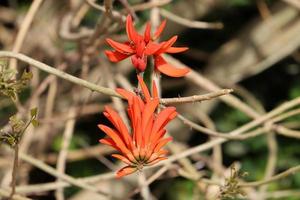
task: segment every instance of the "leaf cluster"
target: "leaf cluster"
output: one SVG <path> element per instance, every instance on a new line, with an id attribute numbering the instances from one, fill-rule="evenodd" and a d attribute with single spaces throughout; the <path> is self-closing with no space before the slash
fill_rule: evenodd
<path id="1" fill-rule="evenodd" d="M 30 112 L 30 119 L 26 122 L 25 122 L 16 115 L 11 116 L 9 119 L 9 121 L 10 131 L 6 131 L 0 130 L 0 142 L 3 143 L 7 144 L 13 148 L 17 145 L 18 145 L 20 140 L 21 140 L 22 136 L 26 130 L 29 126 L 31 123 L 34 127 L 38 126 L 37 115 L 37 108 L 33 108 Z"/>
<path id="2" fill-rule="evenodd" d="M 2 65 L 0 65 L 0 95 L 3 95 L 9 97 L 14 101 L 16 101 L 18 93 L 19 93 L 27 86 L 33 75 L 32 74 L 30 71 L 25 70 L 21 76 L 18 80 L 15 78 L 17 73 L 17 71 L 12 69 L 8 69 L 8 68 Z"/>
<path id="3" fill-rule="evenodd" d="M 222 187 L 221 188 L 220 195 L 220 199 L 235 199 L 240 195 L 245 196 L 245 194 L 239 184 L 239 179 L 243 178 L 249 174 L 246 172 L 242 172 L 236 169 L 236 168 L 233 164 L 230 168 L 231 171 L 230 176 L 230 177 L 225 179 L 225 185 Z"/>

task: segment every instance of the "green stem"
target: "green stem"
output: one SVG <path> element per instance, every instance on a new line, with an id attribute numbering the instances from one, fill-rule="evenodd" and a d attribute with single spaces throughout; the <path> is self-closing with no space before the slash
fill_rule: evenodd
<path id="1" fill-rule="evenodd" d="M 154 65 L 152 61 L 153 60 L 148 60 L 149 65 L 146 68 L 145 72 L 143 74 L 143 79 L 147 86 L 149 90 L 150 92 L 152 87 L 153 73 L 154 69 Z"/>

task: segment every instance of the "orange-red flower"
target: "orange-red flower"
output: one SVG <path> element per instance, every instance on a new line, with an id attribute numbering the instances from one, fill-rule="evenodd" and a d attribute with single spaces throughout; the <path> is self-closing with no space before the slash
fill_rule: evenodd
<path id="1" fill-rule="evenodd" d="M 156 110 L 159 104 L 159 99 L 155 83 L 153 83 L 152 97 L 141 77 L 138 76 L 138 80 L 142 91 L 142 97 L 123 89 L 117 89 L 117 92 L 125 98 L 128 102 L 128 114 L 131 121 L 131 131 L 129 131 L 119 115 L 112 109 L 108 106 L 105 107 L 104 116 L 113 124 L 114 128 L 101 124 L 97 126 L 110 137 L 109 138 L 99 139 L 101 143 L 109 145 L 121 152 L 118 154 L 112 154 L 112 156 L 122 161 L 128 165 L 124 167 L 117 172 L 117 176 L 118 178 L 132 173 L 143 168 L 143 166 L 152 165 L 166 158 L 167 151 L 162 148 L 173 138 L 169 137 L 164 138 L 166 131 L 165 126 L 177 115 L 175 107 L 168 107 L 156 114 Z"/>
<path id="2" fill-rule="evenodd" d="M 152 37 L 151 34 L 151 24 L 148 22 L 145 29 L 144 35 L 140 35 L 135 29 L 133 25 L 132 18 L 128 14 L 126 22 L 126 30 L 129 41 L 122 43 L 117 42 L 111 39 L 106 39 L 107 43 L 115 50 L 111 51 L 104 51 L 111 62 L 118 62 L 131 56 L 131 60 L 134 66 L 138 71 L 142 72 L 146 69 L 147 65 L 147 56 L 153 56 L 155 69 L 160 72 L 169 76 L 176 77 L 181 77 L 189 72 L 189 68 L 177 68 L 171 65 L 164 60 L 162 56 L 163 53 L 179 53 L 187 50 L 187 47 L 175 47 L 171 46 L 177 41 L 177 36 L 173 36 L 170 40 L 159 43 L 154 42 L 161 34 L 165 27 L 166 21 L 164 20 L 161 24 L 156 31 Z"/>

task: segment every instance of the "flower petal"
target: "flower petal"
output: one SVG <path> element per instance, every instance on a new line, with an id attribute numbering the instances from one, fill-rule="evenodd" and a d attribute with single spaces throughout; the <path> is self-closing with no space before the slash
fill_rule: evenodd
<path id="1" fill-rule="evenodd" d="M 158 55 L 166 52 L 167 50 L 168 49 L 175 43 L 178 37 L 176 34 L 175 36 L 174 36 L 167 41 L 161 43 L 162 45 L 162 47 L 154 54 Z"/>
<path id="2" fill-rule="evenodd" d="M 124 167 L 117 172 L 116 175 L 117 178 L 120 178 L 127 175 L 134 173 L 136 170 L 137 172 L 137 168 L 133 166 L 128 166 Z"/>
<path id="3" fill-rule="evenodd" d="M 111 156 L 120 160 L 129 165 L 132 165 L 132 162 L 131 164 L 130 160 L 123 156 L 119 154 L 112 154 Z"/>
<path id="4" fill-rule="evenodd" d="M 124 54 L 132 54 L 136 51 L 129 46 L 129 45 L 117 42 L 111 39 L 107 38 L 106 40 L 108 44 L 112 47 L 117 51 Z"/>
<path id="5" fill-rule="evenodd" d="M 144 34 L 144 39 L 147 44 L 151 39 L 151 25 L 149 21 L 146 25 L 145 31 Z"/>
<path id="6" fill-rule="evenodd" d="M 153 135 L 161 129 L 171 120 L 176 117 L 177 114 L 176 109 L 175 107 L 168 107 L 164 109 L 157 115 L 152 131 L 153 131 L 152 135 Z"/>
<path id="7" fill-rule="evenodd" d="M 162 73 L 172 77 L 181 77 L 187 74 L 190 70 L 187 68 L 177 68 L 169 64 L 160 56 L 156 56 L 155 59 L 155 68 Z"/>
<path id="8" fill-rule="evenodd" d="M 158 99 L 154 99 L 152 100 L 146 104 L 142 114 L 142 131 L 144 132 L 147 125 L 152 115 L 154 115 L 154 113 L 159 103 L 159 100 Z"/>
<path id="9" fill-rule="evenodd" d="M 157 29 L 155 33 L 154 34 L 153 40 L 155 40 L 160 36 L 166 25 L 166 20 L 163 20 L 159 27 Z"/>
<path id="10" fill-rule="evenodd" d="M 183 52 L 189 49 L 188 47 L 170 47 L 164 52 L 169 53 L 178 53 Z"/>
<path id="11" fill-rule="evenodd" d="M 142 90 L 144 97 L 147 103 L 148 102 L 151 100 L 151 97 L 148 89 L 142 77 L 141 76 L 137 76 L 139 84 Z"/>
<path id="12" fill-rule="evenodd" d="M 165 129 L 161 129 L 157 132 L 153 133 L 153 137 L 150 139 L 152 140 L 150 140 L 153 145 L 151 146 L 154 148 L 158 141 L 165 135 L 166 131 Z"/>
<path id="13" fill-rule="evenodd" d="M 116 149 L 119 150 L 119 149 L 115 143 L 111 138 L 102 138 L 104 139 L 100 139 L 99 142 L 103 144 L 111 146 Z"/>
<path id="14" fill-rule="evenodd" d="M 129 55 L 121 53 L 117 51 L 110 51 L 106 50 L 105 53 L 108 58 L 111 62 L 118 62 L 123 60 L 129 57 Z"/>
<path id="15" fill-rule="evenodd" d="M 168 158 L 164 157 L 159 157 L 154 160 L 146 164 L 149 165 L 153 165 L 163 160 L 166 160 Z"/>
<path id="16" fill-rule="evenodd" d="M 155 147 L 154 149 L 154 153 L 159 152 L 163 146 L 165 146 L 168 142 L 172 140 L 172 137 L 168 137 L 168 138 L 161 139 Z"/>
<path id="17" fill-rule="evenodd" d="M 137 41 L 139 37 L 139 36 L 134 27 L 133 24 L 131 15 L 128 15 L 126 21 L 126 31 L 129 39 L 135 43 L 137 43 Z"/>
<path id="18" fill-rule="evenodd" d="M 138 57 L 135 53 L 131 58 L 132 63 L 136 69 L 137 69 L 142 72 L 145 71 L 147 64 L 147 58 L 146 56 L 142 57 Z"/>
<path id="19" fill-rule="evenodd" d="M 179 68 L 181 69 L 171 66 L 173 65 L 166 64 L 165 65 L 161 65 L 157 67 L 160 72 L 171 77 L 182 77 L 186 75 L 190 70 L 187 68 Z"/>
<path id="20" fill-rule="evenodd" d="M 131 149 L 133 145 L 131 137 L 129 134 L 129 132 L 125 124 L 121 118 L 118 114 L 117 112 L 116 112 L 108 106 L 105 106 L 104 110 L 105 110 L 104 114 L 111 122 L 119 132 L 121 134 L 122 138 L 125 142 L 127 147 Z"/>
<path id="21" fill-rule="evenodd" d="M 133 95 L 134 96 L 136 95 L 132 92 L 126 90 L 122 88 L 118 88 L 117 87 L 116 92 L 122 96 L 129 101 L 131 98 L 132 100 Z"/>
<path id="22" fill-rule="evenodd" d="M 129 150 L 126 146 L 125 143 L 122 139 L 118 134 L 118 133 L 109 127 L 101 124 L 99 124 L 98 127 L 104 132 L 113 140 L 116 145 L 121 151 L 123 154 L 127 154 L 131 152 Z"/>
<path id="23" fill-rule="evenodd" d="M 159 98 L 158 91 L 155 81 L 153 79 L 152 86 L 152 95 L 153 99 L 158 99 Z"/>
<path id="24" fill-rule="evenodd" d="M 148 43 L 144 52 L 145 54 L 149 56 L 149 55 L 153 55 L 154 54 L 161 49 L 164 43 L 162 43 L 158 44 L 151 41 L 148 42 L 150 43 Z"/>

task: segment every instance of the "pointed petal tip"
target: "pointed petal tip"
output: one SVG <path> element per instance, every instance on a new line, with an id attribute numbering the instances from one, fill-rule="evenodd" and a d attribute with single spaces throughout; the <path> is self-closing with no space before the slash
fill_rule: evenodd
<path id="1" fill-rule="evenodd" d="M 112 62 L 118 62 L 123 60 L 129 57 L 131 55 L 124 54 L 117 51 L 113 51 L 105 50 L 104 52 L 108 59 Z"/>
<path id="2" fill-rule="evenodd" d="M 135 167 L 129 166 L 125 166 L 127 167 L 124 167 L 118 171 L 117 170 L 116 177 L 118 179 L 119 179 L 127 175 L 134 173 L 136 170 L 137 172 L 137 168 Z"/>
<path id="3" fill-rule="evenodd" d="M 190 70 L 190 69 L 186 67 L 182 68 L 177 68 L 172 65 L 171 65 L 165 61 L 163 57 L 159 55 L 155 57 L 155 68 L 160 72 L 171 77 L 182 77 L 186 75 Z"/>

